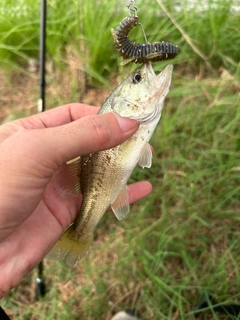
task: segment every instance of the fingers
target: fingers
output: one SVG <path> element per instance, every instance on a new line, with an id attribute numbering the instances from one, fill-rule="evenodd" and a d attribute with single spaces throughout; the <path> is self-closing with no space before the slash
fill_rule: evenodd
<path id="1" fill-rule="evenodd" d="M 63 125 L 79 119 L 88 115 L 94 115 L 99 111 L 99 107 L 96 107 L 88 105 L 77 103 L 69 104 L 52 109 L 47 111 L 27 118 L 21 119 L 14 121 L 16 123 L 22 126 L 27 129 L 36 129 L 54 127 Z"/>
<path id="2" fill-rule="evenodd" d="M 92 106 L 78 103 L 69 104 L 49 110 L 45 112 L 28 117 L 16 120 L 9 123 L 4 124 L 0 126 L 0 143 L 7 138 L 16 132 L 23 129 L 38 129 L 52 127 L 60 126 L 71 122 L 86 116 L 89 115 L 97 114 L 99 107 Z"/>
<path id="3" fill-rule="evenodd" d="M 57 168 L 67 161 L 84 154 L 87 154 L 111 148 L 120 144 L 130 137 L 138 128 L 138 123 L 134 120 L 123 118 L 112 113 L 105 113 L 107 114 L 92 115 L 84 117 L 70 123 L 60 126 L 48 128 L 30 130 L 22 129 L 13 134 L 1 144 L 0 149 L 2 150 L 0 158 L 2 166 L 6 169 L 1 175 L 11 175 L 16 177 L 20 174 L 27 177 L 30 176 L 50 178 Z"/>
<path id="4" fill-rule="evenodd" d="M 19 148 L 19 152 L 22 153 L 22 145 L 25 149 L 25 154 L 31 154 L 31 161 L 35 160 L 39 163 L 51 165 L 54 170 L 65 162 L 80 155 L 96 152 L 114 147 L 120 144 L 132 135 L 138 129 L 138 124 L 136 121 L 120 117 L 112 113 L 87 116 L 68 124 L 57 127 L 33 130 L 26 130 L 20 132 L 18 140 Z M 15 148 L 15 155 L 17 151 Z"/>
<path id="5" fill-rule="evenodd" d="M 140 181 L 142 182 L 137 182 L 132 184 L 128 186 L 129 190 L 129 200 L 130 204 L 140 200 L 148 196 L 152 191 L 152 186 L 150 182 L 146 181 Z"/>

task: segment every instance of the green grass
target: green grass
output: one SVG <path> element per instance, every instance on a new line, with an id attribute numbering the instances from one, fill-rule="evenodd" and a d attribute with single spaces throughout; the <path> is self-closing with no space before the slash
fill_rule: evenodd
<path id="1" fill-rule="evenodd" d="M 212 293 L 219 302 L 229 303 L 240 302 L 240 229 L 240 152 L 240 138 L 239 129 L 240 115 L 239 52 L 238 48 L 239 38 L 238 16 L 229 14 L 232 1 L 222 0 L 217 2 L 217 8 L 213 9 L 214 1 L 208 0 L 209 10 L 205 12 L 189 11 L 184 5 L 181 13 L 175 12 L 169 0 L 162 9 L 157 2 L 147 1 L 138 6 L 139 17 L 145 28 L 149 41 L 164 40 L 179 44 L 180 54 L 174 61 L 175 65 L 171 90 L 166 101 L 161 121 L 151 141 L 155 151 L 152 169 L 136 169 L 131 178 L 132 182 L 144 179 L 151 181 L 154 187 L 153 192 L 149 197 L 132 206 L 130 214 L 120 223 L 111 213 L 105 214 L 96 231 L 96 238 L 89 252 L 77 268 L 68 268 L 62 263 L 46 261 L 46 278 L 49 292 L 43 301 L 34 303 L 34 272 L 24 280 L 22 284 L 1 301 L 1 305 L 16 319 L 110 319 L 111 315 L 122 309 L 136 309 L 142 319 L 194 319 L 192 310 L 206 293 Z M 103 3 L 96 9 L 92 0 L 81 3 L 82 11 L 76 8 L 79 2 L 66 3 L 62 1 L 58 11 L 69 9 L 71 13 L 75 10 L 80 16 L 76 18 L 49 10 L 54 17 L 49 24 L 49 51 L 56 62 L 60 62 L 64 53 L 59 51 L 63 44 L 71 47 L 74 52 L 88 52 L 84 66 L 93 84 L 104 82 L 107 75 L 118 70 L 120 61 L 113 47 L 109 27 L 115 27 L 126 14 L 121 3 L 120 10 L 116 10 L 116 2 L 110 1 Z M 225 319 L 208 308 L 202 319 Z M 220 78 L 218 67 L 223 67 L 233 75 L 232 79 Z M 130 37 L 142 40 L 141 30 L 134 30 Z M 133 66 L 119 69 L 120 75 L 126 75 Z M 16 22 L 16 30 L 20 30 L 27 21 Z M 156 70 L 162 69 L 165 63 L 155 65 Z M 14 63 L 16 55 L 10 55 L 10 64 Z M 201 58 L 195 48 L 209 59 Z M 78 47 L 78 40 L 83 41 L 84 47 Z M 78 33 L 78 23 L 83 31 Z M 0 29 L 7 39 L 7 32 Z M 27 50 L 19 50 L 27 55 Z M 51 2 L 52 10 L 56 4 Z M 10 34 L 14 31 L 10 25 Z"/>
<path id="2" fill-rule="evenodd" d="M 153 1 L 147 0 L 138 5 L 139 20 L 143 24 L 149 41 L 168 41 L 178 44 L 180 53 L 173 63 L 180 64 L 187 64 L 194 72 L 203 66 L 212 73 L 218 68 L 224 66 L 233 73 L 239 74 L 238 62 L 240 58 L 238 47 L 239 40 L 238 15 L 230 12 L 234 0 L 226 0 L 216 1 L 210 0 L 206 1 L 209 9 L 203 12 L 198 10 L 189 10 L 185 2 L 181 1 L 181 11 L 176 10 L 176 1 Z M 49 60 L 53 60 L 56 65 L 66 69 L 65 56 L 69 48 L 80 56 L 84 63 L 84 70 L 88 76 L 88 80 L 90 84 L 98 85 L 102 83 L 106 84 L 106 76 L 115 71 L 119 71 L 119 57 L 114 48 L 110 29 L 115 28 L 128 13 L 124 1 L 120 3 L 112 0 L 99 2 L 98 5 L 95 0 L 83 1 L 72 0 L 74 1 L 49 1 L 47 7 L 47 52 Z M 32 0 L 21 0 L 18 5 L 15 1 L 3 0 L 0 12 L 0 65 L 11 67 L 25 64 L 29 57 L 38 57 L 40 9 L 39 3 Z M 130 38 L 137 42 L 144 42 L 140 27 L 131 32 Z M 79 69 L 83 68 L 79 64 Z"/>

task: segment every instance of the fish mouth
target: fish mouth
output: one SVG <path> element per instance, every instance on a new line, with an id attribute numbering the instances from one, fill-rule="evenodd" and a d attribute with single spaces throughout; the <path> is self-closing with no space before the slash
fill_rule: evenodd
<path id="1" fill-rule="evenodd" d="M 153 77 L 152 82 L 153 80 L 153 85 L 157 87 L 160 91 L 161 88 L 164 92 L 166 88 L 168 90 L 166 94 L 166 96 L 169 91 L 169 88 L 171 83 L 172 77 L 173 65 L 171 64 L 167 65 L 158 75 L 156 75 L 152 67 L 152 66 L 151 62 L 149 62 L 145 64 L 146 68 L 148 71 Z"/>

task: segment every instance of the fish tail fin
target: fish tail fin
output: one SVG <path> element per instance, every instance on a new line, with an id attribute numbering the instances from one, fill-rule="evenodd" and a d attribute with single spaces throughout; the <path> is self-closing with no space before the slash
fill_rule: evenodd
<path id="1" fill-rule="evenodd" d="M 92 233 L 87 236 L 79 238 L 76 233 L 74 226 L 74 224 L 72 224 L 62 235 L 61 237 L 51 250 L 47 255 L 46 257 L 53 260 L 63 260 L 69 265 L 73 265 L 80 261 L 87 251 L 91 243 L 93 238 L 93 237 Z"/>

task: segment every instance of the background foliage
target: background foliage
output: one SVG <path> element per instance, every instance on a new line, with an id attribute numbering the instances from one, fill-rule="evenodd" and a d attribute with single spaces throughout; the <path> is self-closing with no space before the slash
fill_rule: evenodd
<path id="1" fill-rule="evenodd" d="M 239 271 L 240 253 L 239 243 L 240 175 L 240 136 L 239 129 L 240 113 L 239 100 L 240 84 L 239 79 L 240 41 L 238 3 L 232 0 L 180 1 L 147 1 L 137 1 L 139 20 L 144 26 L 149 41 L 165 40 L 179 45 L 179 55 L 171 62 L 175 65 L 171 90 L 166 101 L 161 121 L 151 141 L 155 151 L 152 169 L 146 170 L 137 167 L 130 181 L 146 179 L 152 182 L 155 191 L 148 198 L 132 206 L 130 214 L 119 223 L 111 213 L 106 214 L 97 229 L 95 241 L 87 255 L 77 267 L 71 269 L 60 263 L 46 261 L 46 276 L 49 292 L 43 301 L 34 304 L 34 272 L 25 279 L 22 284 L 1 301 L 2 305 L 14 319 L 111 319 L 111 315 L 124 308 L 134 309 L 144 319 L 193 319 L 193 308 L 207 291 L 212 293 L 218 301 L 227 303 L 240 302 L 240 275 Z M 114 49 L 110 28 L 115 28 L 127 14 L 125 1 L 61 1 L 53 0 L 48 2 L 47 45 L 48 59 L 54 66 L 48 77 L 48 107 L 79 99 L 79 75 L 84 74 L 84 89 L 81 93 L 81 101 L 86 101 L 90 91 L 93 95 L 92 104 L 100 103 L 107 95 L 106 88 L 112 88 L 136 66 L 120 67 L 120 58 Z M 12 74 L 4 84 L 11 87 L 9 94 L 18 95 L 16 79 L 20 71 L 36 81 L 38 76 L 25 71 L 29 58 L 37 58 L 39 47 L 39 3 L 32 0 L 13 1 L 2 0 L 0 8 L 0 60 L 1 70 L 7 70 Z M 201 319 L 225 319 L 209 308 Z M 137 42 L 144 42 L 140 27 L 129 34 Z M 159 72 L 168 62 L 154 64 L 155 71 Z"/>

